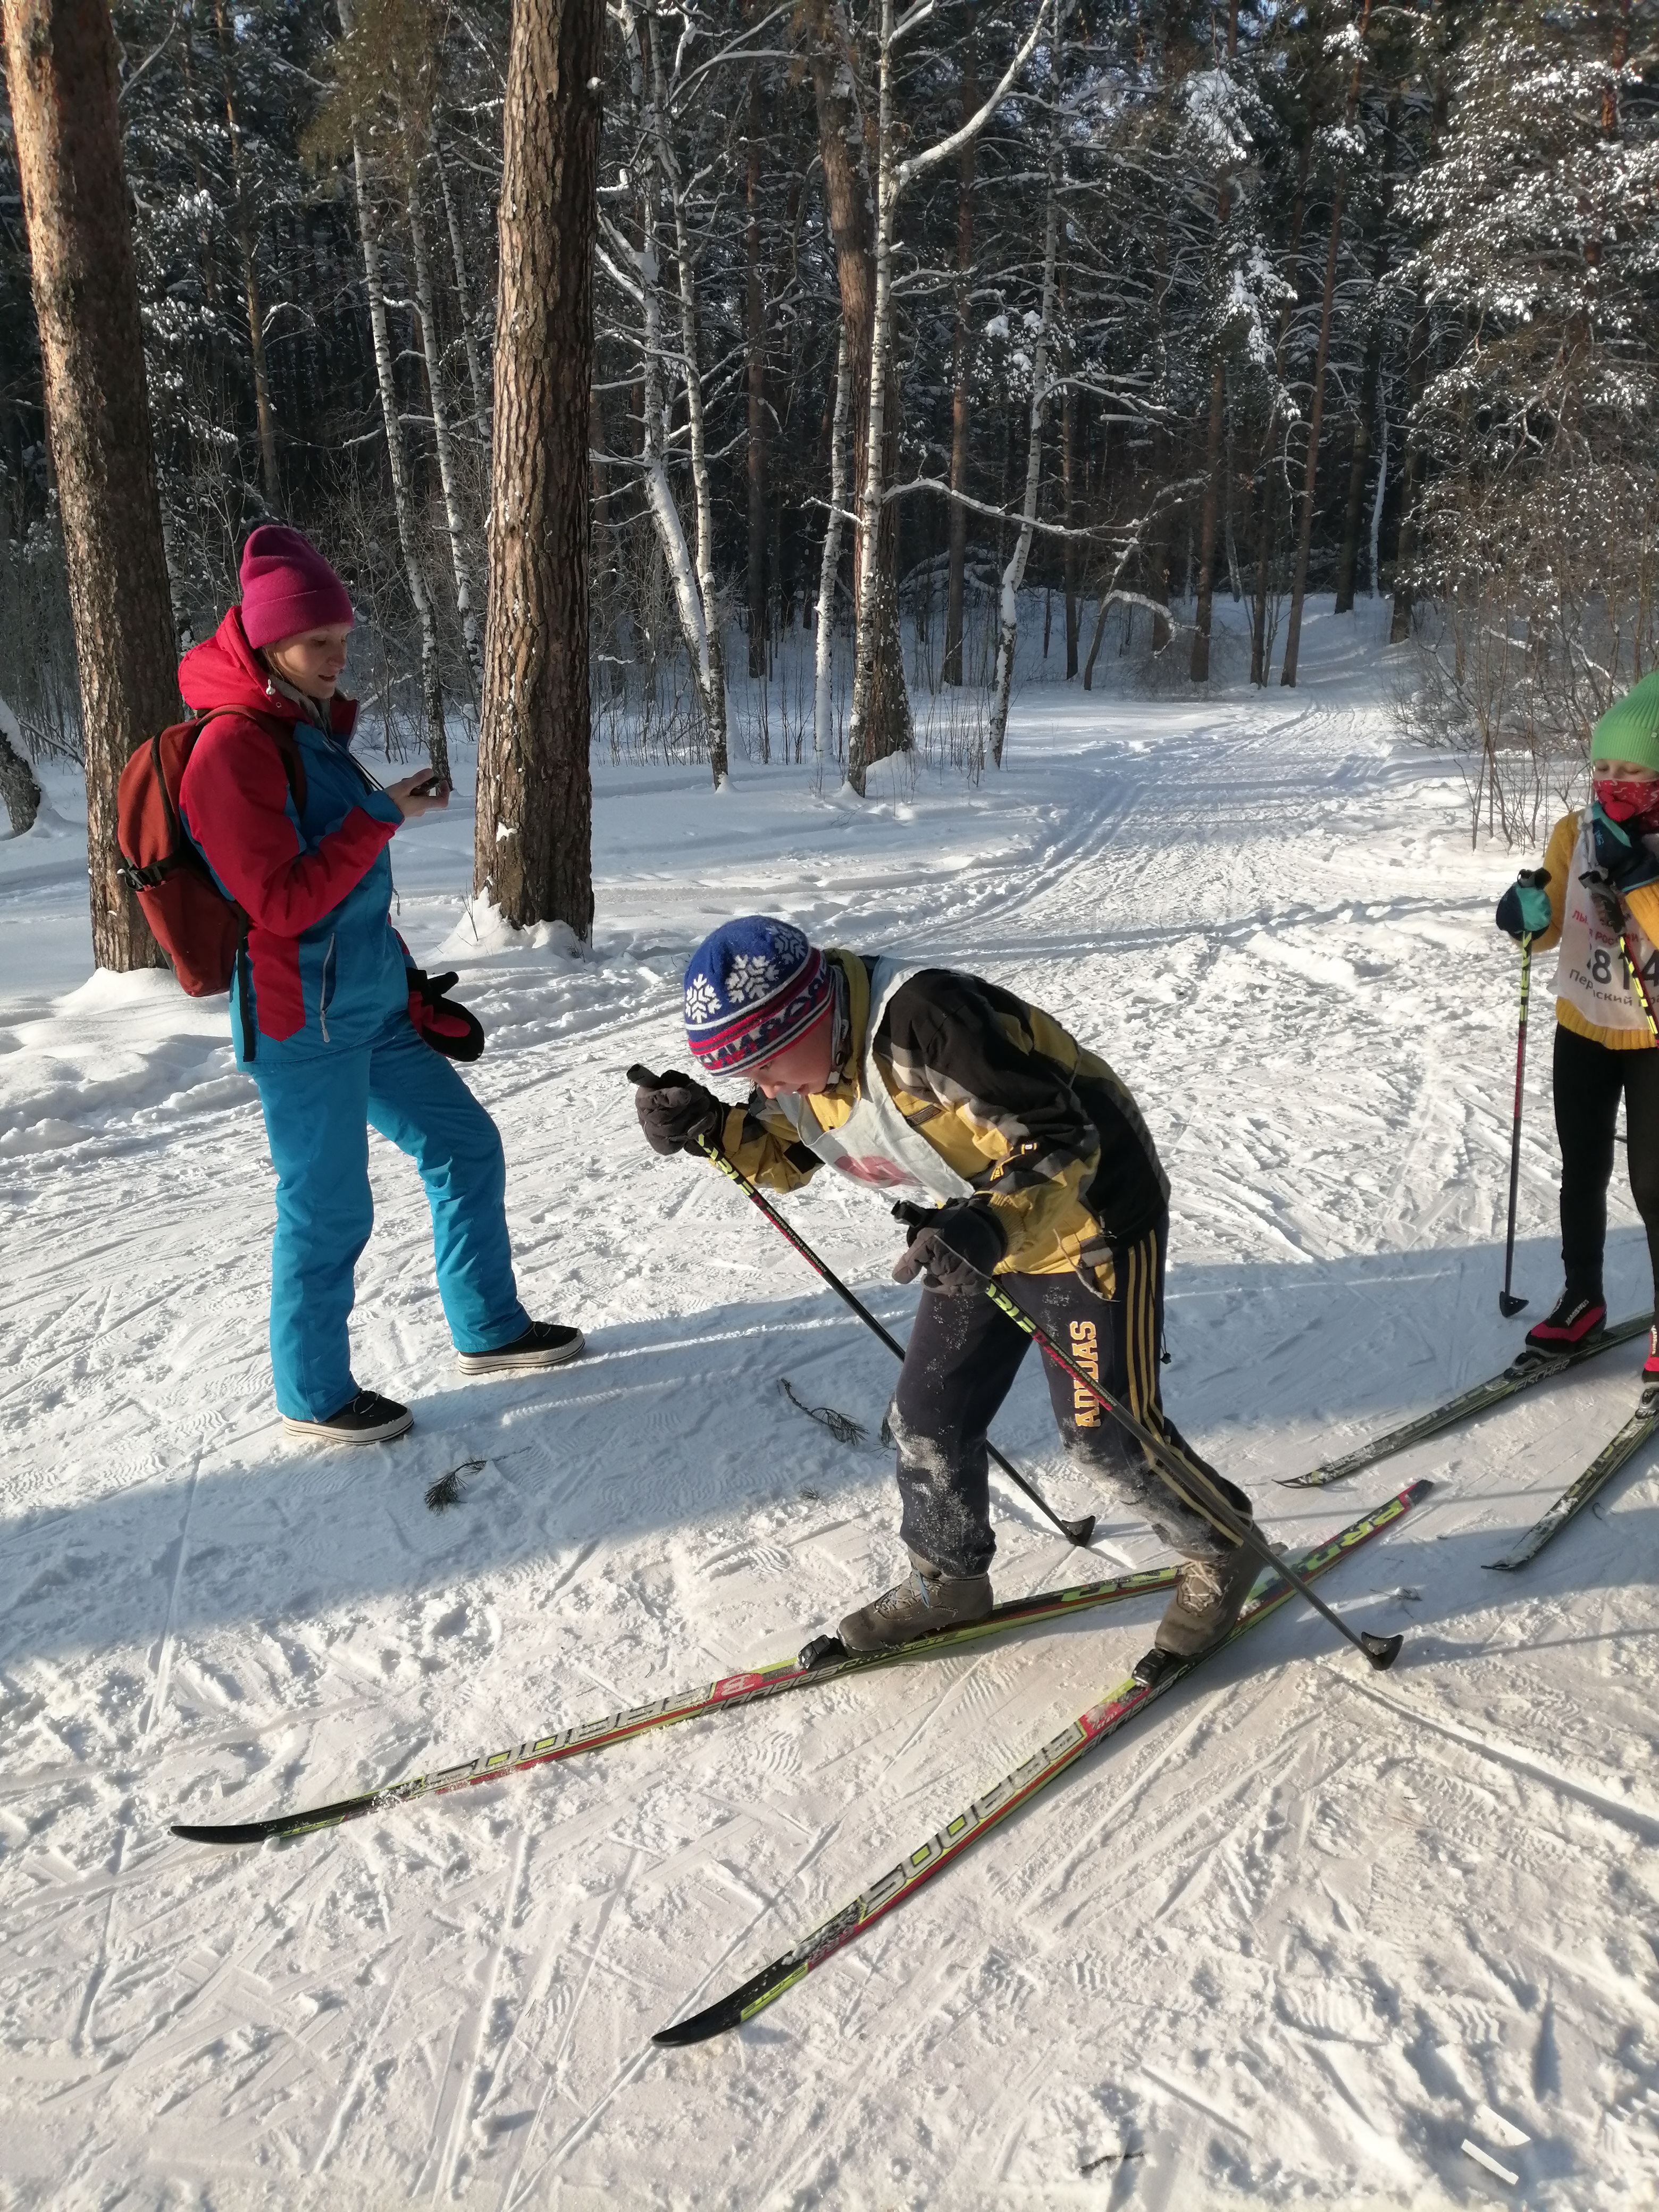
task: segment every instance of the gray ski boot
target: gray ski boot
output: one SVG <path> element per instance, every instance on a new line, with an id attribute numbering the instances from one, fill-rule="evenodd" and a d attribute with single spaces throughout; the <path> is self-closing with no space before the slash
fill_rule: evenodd
<path id="1" fill-rule="evenodd" d="M 907 1580 L 844 1618 L 839 1625 L 839 1638 L 848 1652 L 863 1653 L 896 1648 L 940 1629 L 983 1619 L 993 1608 L 992 1586 L 988 1574 L 952 1578 L 912 1551 L 913 1573 Z"/>
<path id="2" fill-rule="evenodd" d="M 1261 1566 L 1253 1549 L 1240 1544 L 1219 1559 L 1186 1559 L 1177 1570 L 1175 1590 L 1156 1632 L 1154 1645 L 1133 1670 L 1138 1679 L 1151 1683 L 1170 1668 L 1203 1654 L 1226 1638 L 1237 1621 Z"/>

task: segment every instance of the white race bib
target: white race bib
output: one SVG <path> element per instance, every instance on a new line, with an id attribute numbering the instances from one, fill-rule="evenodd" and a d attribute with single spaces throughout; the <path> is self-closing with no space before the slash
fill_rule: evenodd
<path id="1" fill-rule="evenodd" d="M 1659 998 L 1659 955 L 1609 887 L 1582 881 L 1583 874 L 1598 871 L 1588 817 L 1581 824 L 1566 884 L 1563 927 L 1559 946 L 1554 995 L 1569 1002 L 1585 1020 L 1603 1030 L 1650 1035 L 1647 1016 L 1626 969 L 1620 939 L 1621 922 L 1631 956 L 1650 994 Z M 1649 836 L 1643 841 L 1650 851 L 1659 854 L 1659 838 Z"/>
<path id="2" fill-rule="evenodd" d="M 921 1189 L 942 1201 L 972 1195 L 972 1186 L 950 1166 L 931 1143 L 908 1123 L 894 1102 L 875 1062 L 873 1046 L 886 1006 L 896 990 L 916 971 L 884 957 L 876 961 L 871 981 L 871 1003 L 860 1078 L 861 1093 L 848 1120 L 833 1130 L 820 1129 L 803 1095 L 781 1093 L 775 1104 L 788 1119 L 802 1143 L 840 1173 L 878 1189 Z"/>

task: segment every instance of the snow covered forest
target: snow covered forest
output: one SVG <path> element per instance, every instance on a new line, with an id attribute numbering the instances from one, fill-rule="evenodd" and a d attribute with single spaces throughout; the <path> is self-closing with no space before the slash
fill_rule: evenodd
<path id="1" fill-rule="evenodd" d="M 1307 592 L 1392 593 L 1394 638 L 1416 637 L 1425 664 L 1411 713 L 1470 763 L 1477 814 L 1530 830 L 1543 793 L 1570 781 L 1594 715 L 1655 656 L 1659 479 L 1653 436 L 1658 162 L 1650 6 L 1277 3 L 808 5 L 670 10 L 617 0 L 603 23 L 590 423 L 592 730 L 609 753 L 827 763 L 860 789 L 868 763 L 914 742 L 916 701 L 961 685 L 981 695 L 956 750 L 974 768 L 1001 749 L 1023 586 L 1041 588 L 1043 671 L 1091 688 L 1102 651 L 1154 656 L 1169 679 L 1208 680 L 1218 591 L 1247 606 L 1251 681 L 1293 685 Z M 364 623 L 354 679 L 387 752 L 443 751 L 447 718 L 477 718 L 483 684 L 506 8 L 145 0 L 117 7 L 120 102 L 172 618 L 179 641 L 202 635 L 234 595 L 236 549 L 265 514 L 298 522 L 340 561 Z M 16 175 L 0 143 L 0 685 L 28 757 L 78 750 L 76 665 Z"/>

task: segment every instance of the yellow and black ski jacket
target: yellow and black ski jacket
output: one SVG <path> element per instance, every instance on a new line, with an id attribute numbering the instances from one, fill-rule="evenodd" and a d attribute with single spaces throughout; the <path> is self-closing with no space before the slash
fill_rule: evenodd
<path id="1" fill-rule="evenodd" d="M 1548 877 L 1546 889 L 1551 908 L 1550 926 L 1533 937 L 1534 955 L 1544 954 L 1557 945 L 1562 933 L 1570 873 L 1575 863 L 1581 828 L 1581 812 L 1571 810 L 1558 821 L 1551 833 L 1542 865 Z M 1592 1021 L 1565 995 L 1556 1000 L 1557 1019 L 1561 1027 L 1613 1050 L 1651 1049 L 1651 1038 L 1645 1026 L 1618 1030 Z M 1659 884 L 1643 884 L 1622 895 L 1623 901 L 1638 927 L 1652 945 L 1659 945 Z"/>
<path id="2" fill-rule="evenodd" d="M 958 971 L 930 968 L 910 975 L 889 1000 L 872 1050 L 877 1072 L 901 1114 L 957 1174 L 991 1200 L 1007 1242 L 999 1273 L 1091 1273 L 1106 1297 L 1114 1291 L 1112 1247 L 1139 1238 L 1167 1212 L 1169 1182 L 1134 1098 L 1103 1058 L 1082 1048 L 1054 1018 L 994 984 Z M 804 1185 L 823 1164 L 761 1092 L 729 1113 L 721 1138 L 726 1153 L 757 1182 L 786 1193 Z M 856 953 L 830 951 L 844 988 L 848 1033 L 839 1075 L 806 1103 L 822 1129 L 846 1122 L 858 1101 L 871 1000 L 871 964 Z"/>

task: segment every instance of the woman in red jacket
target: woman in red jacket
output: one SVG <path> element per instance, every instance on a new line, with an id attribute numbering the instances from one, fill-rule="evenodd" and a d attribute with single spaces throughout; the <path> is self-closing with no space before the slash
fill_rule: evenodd
<path id="1" fill-rule="evenodd" d="M 353 1379 L 348 1336 L 355 1265 L 373 1226 L 367 1131 L 371 1126 L 416 1159 L 430 1200 L 440 1292 L 464 1372 L 547 1368 L 578 1356 L 584 1342 L 578 1329 L 531 1320 L 517 1297 L 504 1212 L 505 1161 L 497 1129 L 446 1057 L 477 1026 L 441 1004 L 392 927 L 390 842 L 404 822 L 448 800 L 428 775 L 380 787 L 349 750 L 356 704 L 336 692 L 354 613 L 343 583 L 299 532 L 265 525 L 251 534 L 241 557 L 242 602 L 179 665 L 180 691 L 193 708 L 246 710 L 217 717 L 197 740 L 179 789 L 184 825 L 222 890 L 250 918 L 230 1000 L 236 1054 L 258 1086 L 277 1181 L 270 1343 L 278 1405 L 289 1433 L 355 1444 L 398 1436 L 412 1425 L 409 1409 Z M 287 725 L 304 771 L 299 799 L 268 726 Z"/>

